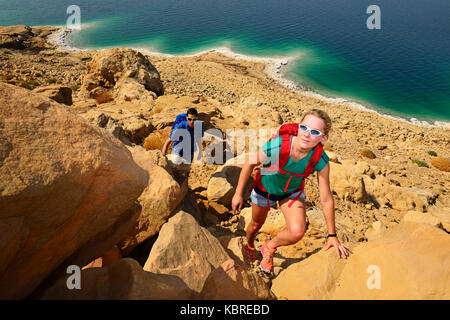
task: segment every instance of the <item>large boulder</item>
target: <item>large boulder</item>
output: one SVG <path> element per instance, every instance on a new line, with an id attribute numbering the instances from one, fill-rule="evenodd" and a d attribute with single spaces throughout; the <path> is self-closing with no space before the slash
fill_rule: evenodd
<path id="1" fill-rule="evenodd" d="M 95 260 L 101 260 L 101 266 L 107 265 L 110 261 L 114 261 L 122 257 L 122 253 L 116 244 L 120 242 L 129 231 L 136 223 L 140 215 L 142 207 L 137 200 L 132 206 L 121 215 L 118 218 L 112 226 L 94 236 L 80 249 L 72 254 L 68 260 L 66 261 L 43 283 L 42 287 L 47 287 L 63 273 L 66 273 L 67 265 L 76 264 L 82 266 L 93 257 L 100 257 Z"/>
<path id="2" fill-rule="evenodd" d="M 332 190 L 337 196 L 339 198 L 343 200 L 357 202 L 366 202 L 366 194 L 364 182 L 362 175 L 355 172 L 352 167 L 347 167 L 343 165 L 332 162 L 330 162 L 330 183 Z"/>
<path id="3" fill-rule="evenodd" d="M 379 237 L 351 248 L 352 252 L 346 261 L 337 258 L 332 247 L 327 252 L 321 251 L 297 263 L 291 265 L 285 270 L 273 281 L 272 289 L 278 298 L 299 299 L 369 299 L 449 299 L 450 285 L 450 248 L 447 244 L 450 236 L 445 232 L 437 228 L 424 223 L 403 222 L 385 232 Z"/>
<path id="4" fill-rule="evenodd" d="M 200 293 L 210 273 L 224 262 L 230 258 L 221 244 L 209 231 L 199 225 L 193 217 L 187 213 L 180 211 L 171 218 L 164 224 L 144 266 L 144 270 L 156 273 L 174 275 L 180 277 L 193 291 Z"/>
<path id="5" fill-rule="evenodd" d="M 24 49 L 29 46 L 30 39 L 34 36 L 33 32 L 31 27 L 23 25 L 16 25 L 18 26 L 1 27 L 0 32 L 0 47 L 3 48 L 20 49 Z"/>
<path id="6" fill-rule="evenodd" d="M 388 206 L 399 211 L 406 212 L 411 210 L 416 211 L 425 212 L 430 204 L 433 203 L 437 196 L 433 191 L 425 190 L 414 187 L 404 187 L 393 185 L 390 182 L 386 177 L 378 176 L 375 180 L 365 175 L 363 177 L 365 189 L 366 190 L 369 201 L 373 202 L 377 207 Z"/>
<path id="7" fill-rule="evenodd" d="M 438 219 L 440 223 L 440 227 L 447 232 L 450 233 L 450 207 L 449 207 L 430 206 L 428 209 L 428 213 L 429 213 Z"/>
<path id="8" fill-rule="evenodd" d="M 267 283 L 258 275 L 254 271 L 247 269 L 241 264 L 232 259 L 229 259 L 220 265 L 219 267 L 212 271 L 206 280 L 204 286 L 200 295 L 200 299 L 209 300 L 244 300 L 267 299 L 274 299 L 275 295 L 271 292 Z"/>
<path id="9" fill-rule="evenodd" d="M 440 219 L 432 214 L 415 211 L 408 211 L 403 217 L 403 221 L 410 222 L 423 223 L 428 224 L 435 227 L 439 227 L 441 224 Z"/>
<path id="10" fill-rule="evenodd" d="M 372 225 L 365 233 L 365 237 L 366 237 L 368 241 L 371 241 L 378 238 L 382 236 L 383 234 L 387 229 L 387 228 L 383 223 L 382 221 L 376 220 Z"/>
<path id="11" fill-rule="evenodd" d="M 86 64 L 87 69 L 87 73 L 83 81 L 81 93 L 95 99 L 96 88 L 105 88 L 114 89 L 116 97 L 125 101 L 130 101 L 134 99 L 143 100 L 149 99 L 152 100 L 155 98 L 154 94 L 158 95 L 162 95 L 164 91 L 159 72 L 143 54 L 133 49 L 119 48 L 112 48 L 99 51 L 93 56 L 91 61 Z"/>
<path id="12" fill-rule="evenodd" d="M 126 79 L 116 83 L 115 87 L 116 95 L 116 99 L 119 101 L 127 101 L 134 102 L 138 101 L 146 103 L 152 103 L 157 97 L 156 93 L 146 88 L 146 86 L 140 83 L 136 79 L 130 78 Z M 162 93 L 162 89 L 152 89 L 158 92 Z"/>
<path id="13" fill-rule="evenodd" d="M 137 245 L 158 233 L 173 211 L 184 198 L 187 192 L 187 188 L 182 188 L 166 170 L 158 164 L 158 158 L 164 155 L 158 150 L 147 151 L 141 147 L 129 148 L 136 163 L 149 173 L 150 178 L 147 186 L 138 199 L 142 207 L 142 210 L 137 222 L 133 228 L 129 230 L 128 235 L 120 243 L 120 248 L 125 256 Z"/>
<path id="14" fill-rule="evenodd" d="M 355 226 L 353 222 L 349 219 L 340 215 L 341 214 L 335 214 L 335 222 L 336 230 L 339 235 L 340 240 L 343 241 L 355 242 L 357 240 L 353 237 L 355 236 L 352 232 Z M 306 214 L 308 223 L 309 223 L 309 227 L 314 228 L 320 230 L 325 234 L 328 228 L 326 220 L 322 209 L 316 208 L 312 208 L 311 210 L 307 210 Z"/>
<path id="15" fill-rule="evenodd" d="M 210 202 L 215 202 L 230 206 L 232 198 L 235 193 L 241 171 L 245 161 L 245 157 L 250 156 L 247 154 L 243 154 L 235 158 L 229 160 L 223 165 L 218 168 L 211 176 L 208 182 L 207 191 L 207 197 Z M 248 199 L 250 195 L 251 189 L 254 179 L 250 177 L 244 189 L 244 199 Z"/>
<path id="16" fill-rule="evenodd" d="M 385 232 L 381 238 L 365 243 L 355 248 L 338 280 L 339 284 L 333 295 L 332 299 L 408 299 L 450 299 L 450 246 L 448 246 L 450 235 L 439 229 L 423 223 L 402 222 L 391 230 Z"/>
<path id="17" fill-rule="evenodd" d="M 195 298 L 195 294 L 186 285 L 182 280 L 175 276 L 160 274 L 156 274 L 144 271 L 137 261 L 130 258 L 122 259 L 107 267 L 101 268 L 91 268 L 80 271 L 80 289 L 68 289 L 67 282 L 70 275 L 60 278 L 58 282 L 35 298 L 45 300 L 51 299 L 66 300 L 176 300 L 180 299 L 185 300 Z"/>
<path id="18" fill-rule="evenodd" d="M 438 157 L 435 159 L 431 160 L 431 165 L 441 171 L 448 172 L 450 172 L 450 160 L 442 157 Z"/>
<path id="19" fill-rule="evenodd" d="M 104 113 L 100 113 L 97 117 L 95 122 L 98 127 L 103 128 L 107 131 L 109 132 L 123 143 L 128 146 L 131 146 L 132 144 L 129 138 L 126 134 L 125 131 L 118 121 L 109 116 L 105 115 Z"/>
<path id="20" fill-rule="evenodd" d="M 57 85 L 49 85 L 51 86 L 46 86 L 35 88 L 33 91 L 44 95 L 57 102 L 67 105 L 72 105 L 72 89 L 68 87 Z"/>
<path id="21" fill-rule="evenodd" d="M 142 114 L 135 110 L 128 110 L 129 105 L 121 105 L 126 110 L 119 109 L 119 111 L 115 105 L 109 108 L 96 109 L 90 110 L 87 112 L 80 115 L 92 124 L 105 129 L 110 132 L 125 144 L 129 146 L 133 144 L 141 144 L 153 129 L 151 122 L 142 115 Z"/>
<path id="22" fill-rule="evenodd" d="M 12 26 L 0 27 L 0 48 L 4 48 L 17 49 L 21 50 L 24 49 L 28 49 L 39 50 L 48 49 L 52 47 L 46 40 L 46 39 L 50 33 L 56 31 L 57 27 L 32 27 L 24 25 L 14 25 Z"/>
<path id="23" fill-rule="evenodd" d="M 356 162 L 352 160 L 342 160 L 340 165 L 330 161 L 330 184 L 333 192 L 342 200 L 362 203 L 369 202 L 373 203 L 377 208 L 385 206 L 391 207 L 396 210 L 406 212 L 410 210 L 422 211 L 426 211 L 429 205 L 438 197 L 434 192 L 417 188 L 404 187 L 393 185 L 391 181 L 382 174 L 382 170 L 374 166 L 369 166 L 366 162 L 360 161 Z"/>
<path id="24" fill-rule="evenodd" d="M 125 134 L 130 140 L 133 144 L 141 145 L 146 137 L 148 136 L 153 129 L 153 127 L 150 121 L 142 116 L 137 115 L 137 116 L 130 117 L 122 120 L 124 130 Z"/>
<path id="25" fill-rule="evenodd" d="M 147 185 L 148 173 L 137 165 L 126 147 L 111 135 L 89 124 L 54 101 L 24 89 L 0 83 L 0 192 L 0 232 L 1 236 L 0 265 L 0 298 L 23 298 L 33 291 L 44 279 L 62 263 L 70 262 L 84 265 L 111 248 L 119 235 L 112 230 L 119 220 L 125 222 L 137 218 L 136 210 L 132 209 L 136 200 Z M 80 259 L 74 261 L 68 258 L 83 250 L 86 245 L 90 249 L 77 255 Z M 103 239 L 100 249 L 90 241 L 97 237 Z M 110 244 L 106 241 L 111 234 L 115 235 Z"/>
<path id="26" fill-rule="evenodd" d="M 345 261 L 337 258 L 333 248 L 331 248 L 326 251 L 322 250 L 306 259 L 291 265 L 280 273 L 272 282 L 272 290 L 279 300 L 281 298 L 286 298 L 290 300 L 323 299 L 330 299 L 332 292 L 336 285 L 336 282 L 345 265 Z"/>

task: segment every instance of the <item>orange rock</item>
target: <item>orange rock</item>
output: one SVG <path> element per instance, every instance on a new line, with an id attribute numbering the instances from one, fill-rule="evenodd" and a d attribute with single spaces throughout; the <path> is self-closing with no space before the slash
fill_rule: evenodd
<path id="1" fill-rule="evenodd" d="M 414 299 L 450 299 L 450 284 L 449 280 L 450 274 L 450 248 L 449 244 L 450 237 L 447 233 L 435 227 L 420 223 L 402 222 L 397 226 L 385 232 L 381 238 L 362 244 L 355 248 L 349 258 L 343 271 L 338 280 L 339 284 L 333 295 L 332 299 L 403 299 L 409 300 Z"/>
<path id="2" fill-rule="evenodd" d="M 34 92 L 0 82 L 0 163 L 0 217 L 19 217 L 4 226 L 0 224 L 2 237 L 13 240 L 11 244 L 2 241 L 1 245 L 8 248 L 0 251 L 0 299 L 11 298 L 24 298 L 29 294 L 65 260 L 72 259 L 69 264 L 83 265 L 117 243 L 126 231 L 119 231 L 121 226 L 136 218 L 134 213 L 122 216 L 135 202 L 144 189 L 148 180 L 148 174 L 134 162 L 130 153 L 122 143 L 111 135 L 94 127 L 58 103 Z M 11 222 L 20 227 L 18 236 L 10 235 L 17 228 L 8 226 Z M 3 259 L 3 252 L 7 252 L 7 259 Z M 115 223 L 121 219 L 120 225 Z"/>
<path id="3" fill-rule="evenodd" d="M 91 262 L 87 265 L 82 268 L 82 270 L 92 268 L 101 268 L 103 265 L 103 259 L 104 258 L 100 257 Z"/>
<path id="4" fill-rule="evenodd" d="M 450 160 L 440 157 L 437 158 L 432 160 L 431 159 L 431 164 L 436 168 L 442 171 L 446 172 L 450 172 Z"/>
<path id="5" fill-rule="evenodd" d="M 159 274 L 144 271 L 141 266 L 136 260 L 129 258 L 125 258 L 120 260 L 112 265 L 104 268 L 92 268 L 81 271 L 81 288 L 77 290 L 69 290 L 66 283 L 67 275 L 61 278 L 49 288 L 35 297 L 41 300 L 134 300 L 175 300 L 180 299 L 187 300 L 196 298 L 196 294 L 190 290 L 182 280 L 175 276 Z"/>
<path id="6" fill-rule="evenodd" d="M 106 267 L 121 259 L 122 258 L 122 254 L 120 250 L 117 246 L 114 246 L 113 248 L 106 252 L 102 258 L 102 267 Z"/>
<path id="7" fill-rule="evenodd" d="M 230 258 L 218 240 L 206 229 L 199 225 L 192 215 L 182 211 L 179 211 L 162 226 L 157 239 L 144 266 L 144 270 L 161 274 L 169 274 L 177 276 L 183 280 L 191 289 L 199 293 L 202 290 L 204 283 L 211 271 L 220 266 L 222 263 Z"/>
<path id="8" fill-rule="evenodd" d="M 270 291 L 268 284 L 259 276 L 255 272 L 245 268 L 241 265 L 236 263 L 233 259 L 229 259 L 220 265 L 219 267 L 212 271 L 208 277 L 200 294 L 200 299 L 211 300 L 243 300 L 266 299 L 273 299 L 275 298 L 274 294 Z"/>

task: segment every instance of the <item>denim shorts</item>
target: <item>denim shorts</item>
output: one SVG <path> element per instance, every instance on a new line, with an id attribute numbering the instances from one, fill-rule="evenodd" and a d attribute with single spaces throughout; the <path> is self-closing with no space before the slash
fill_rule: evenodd
<path id="1" fill-rule="evenodd" d="M 275 206 L 277 201 L 271 200 L 267 200 L 269 199 L 255 192 L 255 190 L 252 190 L 250 197 L 251 200 L 255 205 L 263 207 L 267 207 L 269 202 L 270 207 L 274 207 Z M 299 191 L 286 198 L 289 199 L 296 198 L 297 196 L 301 191 Z M 306 200 L 306 197 L 304 192 L 297 198 L 299 199 Z"/>

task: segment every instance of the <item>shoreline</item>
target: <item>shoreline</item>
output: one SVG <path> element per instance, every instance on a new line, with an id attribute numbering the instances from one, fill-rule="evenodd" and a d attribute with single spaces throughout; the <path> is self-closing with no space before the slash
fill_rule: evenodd
<path id="1" fill-rule="evenodd" d="M 180 55 L 168 54 L 140 47 L 119 47 L 122 48 L 129 48 L 140 52 L 144 54 L 165 57 L 192 57 L 199 56 L 206 53 L 217 53 L 233 59 L 242 60 L 264 64 L 264 74 L 278 84 L 296 93 L 321 100 L 328 103 L 341 103 L 353 110 L 360 111 L 370 112 L 382 117 L 387 118 L 391 120 L 404 122 L 408 124 L 423 127 L 441 128 L 450 129 L 450 122 L 436 120 L 432 123 L 425 120 L 420 120 L 414 117 L 406 118 L 382 113 L 358 102 L 346 98 L 335 96 L 328 96 L 313 89 L 309 90 L 301 87 L 295 81 L 284 78 L 283 68 L 291 61 L 299 57 L 279 57 L 281 58 L 251 56 L 233 52 L 229 47 L 221 47 L 204 50 L 192 54 Z M 71 51 L 81 51 L 102 50 L 107 48 L 100 48 L 86 49 L 74 47 L 67 44 L 67 40 L 74 31 L 66 26 L 52 26 L 60 29 L 51 34 L 47 40 L 59 49 Z M 95 23 L 85 23 L 81 25 L 81 30 L 86 28 Z"/>

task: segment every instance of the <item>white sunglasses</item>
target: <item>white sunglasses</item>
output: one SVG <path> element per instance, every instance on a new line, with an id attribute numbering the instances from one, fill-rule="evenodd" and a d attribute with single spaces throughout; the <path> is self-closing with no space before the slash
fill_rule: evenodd
<path id="1" fill-rule="evenodd" d="M 309 131 L 311 135 L 312 136 L 316 137 L 318 136 L 325 135 L 325 133 L 321 132 L 322 131 L 316 129 L 312 129 L 307 126 L 303 124 L 299 124 L 299 128 L 302 132 L 306 132 Z"/>

